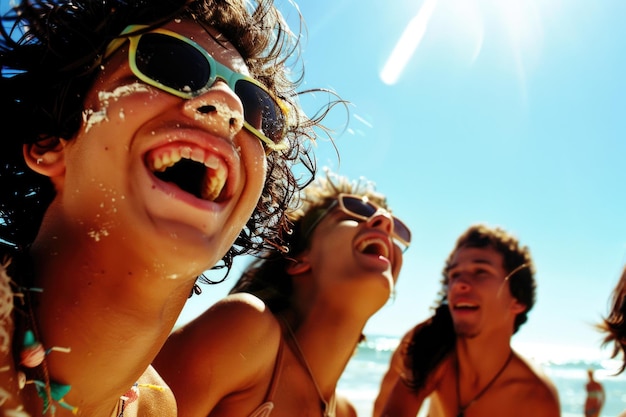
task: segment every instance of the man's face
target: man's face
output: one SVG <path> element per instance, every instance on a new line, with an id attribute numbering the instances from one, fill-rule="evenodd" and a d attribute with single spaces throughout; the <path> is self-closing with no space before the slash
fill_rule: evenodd
<path id="1" fill-rule="evenodd" d="M 497 332 L 512 335 L 515 316 L 526 308 L 510 294 L 509 285 L 505 278 L 507 273 L 503 265 L 503 255 L 491 248 L 460 247 L 453 256 L 447 275 L 448 285 L 447 297 L 457 336 L 472 338 L 484 334 L 490 334 Z"/>
<path id="2" fill-rule="evenodd" d="M 80 232 L 102 245 L 114 242 L 149 258 L 182 260 L 189 272 L 198 274 L 211 267 L 226 253 L 249 218 L 261 194 L 265 179 L 266 163 L 265 153 L 260 140 L 242 128 L 243 108 L 239 97 L 222 81 L 216 81 L 210 89 L 198 97 L 184 99 L 143 83 L 131 72 L 128 61 L 128 42 L 109 57 L 86 100 L 83 126 L 75 138 L 64 143 L 64 174 L 53 180 L 58 191 L 56 211 L 79 226 Z M 187 21 L 169 22 L 164 28 L 194 40 L 219 62 L 236 72 L 249 73 L 242 58 L 228 42 L 222 41 L 220 45 L 198 24 Z"/>

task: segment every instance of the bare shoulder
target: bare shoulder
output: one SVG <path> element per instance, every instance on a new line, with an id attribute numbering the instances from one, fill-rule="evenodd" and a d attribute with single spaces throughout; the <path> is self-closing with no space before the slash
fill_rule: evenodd
<path id="1" fill-rule="evenodd" d="M 518 359 L 520 364 L 528 370 L 528 377 L 530 385 L 535 385 L 553 393 L 556 395 L 557 391 L 556 387 L 552 381 L 545 373 L 543 369 L 535 362 L 526 358 L 523 356 L 516 353 L 515 356 Z"/>
<path id="2" fill-rule="evenodd" d="M 137 417 L 143 417 L 177 416 L 177 410 L 176 402 L 173 394 L 167 385 L 151 365 L 144 373 L 133 388 L 138 394 L 138 404 Z"/>
<path id="3" fill-rule="evenodd" d="M 558 393 L 555 385 L 540 367 L 532 361 L 516 353 L 515 359 L 512 363 L 512 374 L 509 383 L 514 384 L 516 401 L 519 407 L 533 411 L 533 415 L 540 416 L 560 416 L 560 407 Z"/>
<path id="4" fill-rule="evenodd" d="M 179 348 L 183 348 L 188 352 L 195 350 L 206 352 L 225 350 L 231 349 L 235 345 L 241 346 L 250 343 L 266 342 L 273 340 L 278 343 L 280 336 L 280 326 L 276 318 L 261 300 L 250 294 L 243 293 L 230 295 L 219 301 L 198 317 L 183 327 L 174 331 L 168 340 L 167 345 L 175 345 Z"/>
<path id="5" fill-rule="evenodd" d="M 172 333 L 154 362 L 154 366 L 173 390 L 178 401 L 185 402 L 185 407 L 198 407 L 202 412 L 209 410 L 223 398 L 246 387 L 253 387 L 264 381 L 267 375 L 271 375 L 281 339 L 281 329 L 277 319 L 259 298 L 249 294 L 235 294 L 226 297 L 215 304 L 193 321 Z"/>
<path id="6" fill-rule="evenodd" d="M 280 326 L 276 318 L 261 300 L 251 294 L 241 293 L 227 296 L 213 305 L 201 315 L 183 327 L 174 331 L 168 339 L 156 362 L 158 368 L 164 365 L 163 360 L 171 360 L 175 362 L 181 357 L 195 360 L 194 366 L 201 365 L 209 365 L 218 357 L 221 364 L 234 354 L 246 360 L 246 366 L 250 367 L 255 362 L 271 360 L 275 356 L 281 336 Z"/>

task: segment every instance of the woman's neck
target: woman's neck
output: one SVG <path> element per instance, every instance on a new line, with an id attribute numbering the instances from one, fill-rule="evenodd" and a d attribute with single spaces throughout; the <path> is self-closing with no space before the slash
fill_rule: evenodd
<path id="1" fill-rule="evenodd" d="M 365 322 L 352 319 L 347 319 L 319 312 L 309 312 L 309 315 L 301 316 L 300 320 L 294 320 L 293 315 L 286 314 L 301 349 L 325 398 L 329 398 L 334 392 L 338 381 L 350 359 L 354 354 L 361 337 Z"/>
<path id="2" fill-rule="evenodd" d="M 94 410 L 103 405 L 112 410 L 115 403 L 139 378 L 148 367 L 169 334 L 193 286 L 194 279 L 176 281 L 159 276 L 155 271 L 133 262 L 133 257 L 111 256 L 113 248 L 108 245 L 72 245 L 62 239 L 52 242 L 41 239 L 33 245 L 29 259 L 33 273 L 31 286 L 39 290 L 32 295 L 32 313 L 31 326 L 35 327 L 44 348 L 61 347 L 69 349 L 69 353 L 52 353 L 45 358 L 51 380 L 71 385 L 66 401 L 71 404 L 82 404 L 81 409 Z"/>

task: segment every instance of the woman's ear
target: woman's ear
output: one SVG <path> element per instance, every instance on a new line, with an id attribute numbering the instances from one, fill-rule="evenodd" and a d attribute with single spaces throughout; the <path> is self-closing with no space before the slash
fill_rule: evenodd
<path id="1" fill-rule="evenodd" d="M 306 257 L 302 257 L 301 259 L 291 259 L 289 263 L 286 268 L 286 272 L 290 275 L 297 275 L 302 274 L 308 272 L 311 268 L 310 264 Z"/>
<path id="2" fill-rule="evenodd" d="M 38 173 L 53 178 L 62 175 L 65 171 L 64 152 L 67 141 L 57 138 L 47 138 L 31 144 L 25 144 L 23 147 L 23 153 L 25 161 L 29 168 Z"/>

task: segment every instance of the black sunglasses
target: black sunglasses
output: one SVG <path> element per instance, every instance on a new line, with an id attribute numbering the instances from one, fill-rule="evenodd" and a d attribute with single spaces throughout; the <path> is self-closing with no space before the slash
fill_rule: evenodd
<path id="1" fill-rule="evenodd" d="M 337 197 L 319 216 L 309 227 L 304 235 L 308 236 L 324 217 L 334 208 L 338 207 L 345 213 L 358 220 L 367 221 L 381 209 L 386 210 L 362 196 L 341 193 Z M 411 241 L 411 232 L 407 225 L 398 218 L 392 215 L 393 225 L 392 237 L 396 242 L 400 243 L 403 251 L 407 250 Z"/>
<path id="2" fill-rule="evenodd" d="M 111 42 L 105 53 L 105 59 L 123 45 L 128 38 L 130 44 L 128 57 L 131 70 L 141 81 L 174 95 L 186 99 L 196 97 L 208 91 L 217 79 L 224 80 L 240 99 L 244 109 L 244 127 L 258 138 L 271 150 L 283 150 L 289 146 L 284 142 L 286 129 L 287 107 L 263 85 L 254 79 L 231 70 L 214 59 L 207 51 L 194 41 L 177 33 L 162 29 L 155 29 L 142 33 L 136 32 L 148 27 L 140 25 L 131 25 L 124 30 L 118 39 Z"/>

